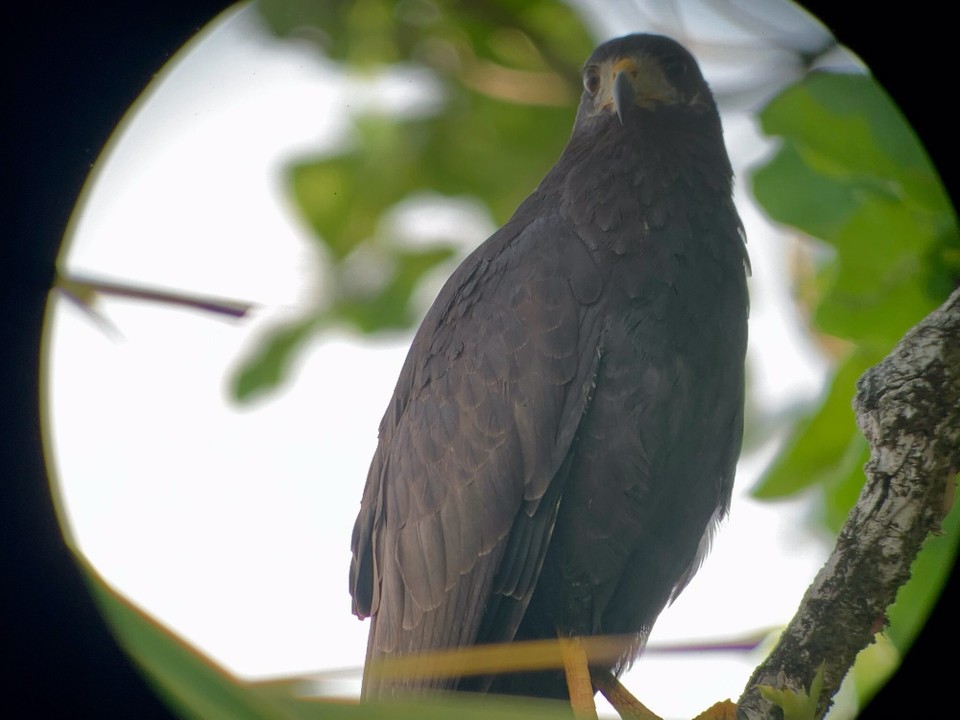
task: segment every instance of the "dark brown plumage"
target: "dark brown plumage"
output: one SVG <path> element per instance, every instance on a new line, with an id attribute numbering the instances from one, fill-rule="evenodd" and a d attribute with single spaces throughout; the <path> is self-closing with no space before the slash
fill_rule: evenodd
<path id="1" fill-rule="evenodd" d="M 350 586 L 357 616 L 372 617 L 367 660 L 457 646 L 569 635 L 630 634 L 636 641 L 611 669 L 618 674 L 638 653 L 655 618 L 696 572 L 717 522 L 727 511 L 741 442 L 747 321 L 746 258 L 740 222 L 731 198 L 732 175 L 716 105 L 693 57 L 675 41 L 657 35 L 632 35 L 600 45 L 584 66 L 584 90 L 572 135 L 559 161 L 508 222 L 468 257 L 449 279 L 419 328 L 383 420 L 354 532 Z M 442 687 L 565 698 L 566 687 L 561 671 L 451 680 L 364 681 L 366 699 Z"/>

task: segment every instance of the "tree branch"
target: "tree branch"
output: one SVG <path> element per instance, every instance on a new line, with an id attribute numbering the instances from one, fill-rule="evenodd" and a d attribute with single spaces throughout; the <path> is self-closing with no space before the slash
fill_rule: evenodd
<path id="1" fill-rule="evenodd" d="M 799 609 L 770 656 L 755 670 L 738 704 L 739 720 L 780 720 L 781 709 L 761 697 L 758 685 L 801 692 L 808 690 L 820 664 L 824 664 L 823 689 L 817 703 L 817 717 L 823 716 L 857 655 L 887 623 L 886 610 L 910 575 L 910 567 L 928 534 L 938 531 L 952 500 L 955 477 L 960 466 L 960 288 L 944 304 L 908 332 L 889 355 L 860 378 L 854 405 L 858 424 L 871 447 L 871 458 L 865 467 L 866 483 L 839 536 L 833 552 L 804 596 Z"/>

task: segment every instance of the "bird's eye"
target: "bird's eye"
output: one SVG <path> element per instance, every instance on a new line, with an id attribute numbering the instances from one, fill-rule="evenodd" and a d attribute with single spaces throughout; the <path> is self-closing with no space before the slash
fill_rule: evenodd
<path id="1" fill-rule="evenodd" d="M 663 63 L 664 71 L 670 76 L 676 79 L 682 78 L 686 75 L 687 69 L 687 65 L 682 58 L 669 58 Z"/>
<path id="2" fill-rule="evenodd" d="M 583 79 L 584 88 L 588 94 L 593 95 L 596 93 L 600 85 L 600 77 L 599 72 L 596 67 L 590 66 L 584 70 Z"/>

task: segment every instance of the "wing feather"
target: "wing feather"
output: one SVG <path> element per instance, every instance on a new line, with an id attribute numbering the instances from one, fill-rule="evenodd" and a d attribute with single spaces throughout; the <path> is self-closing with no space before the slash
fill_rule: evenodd
<path id="1" fill-rule="evenodd" d="M 372 617 L 367 660 L 485 641 L 511 640 L 534 588 L 557 513 L 563 478 L 560 469 L 590 396 L 598 358 L 599 324 L 590 317 L 599 282 L 589 254 L 576 236 L 543 218 L 529 224 L 510 222 L 468 258 L 450 278 L 417 333 L 384 419 L 354 532 L 351 583 L 355 613 Z M 366 697 L 451 684 L 425 679 L 386 683 L 367 677 L 363 691 Z"/>

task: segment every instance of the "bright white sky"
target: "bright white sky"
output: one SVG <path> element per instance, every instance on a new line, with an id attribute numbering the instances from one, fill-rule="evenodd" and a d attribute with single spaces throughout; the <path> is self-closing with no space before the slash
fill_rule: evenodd
<path id="1" fill-rule="evenodd" d="M 340 75 L 307 47 L 278 41 L 260 31 L 251 10 L 226 14 L 170 63 L 101 158 L 77 218 L 64 267 L 77 274 L 258 302 L 262 307 L 251 320 L 237 323 L 144 302 L 107 300 L 99 307 L 118 332 L 107 333 L 69 302 L 56 301 L 50 316 L 50 438 L 74 536 L 83 552 L 114 586 L 231 672 L 250 678 L 362 665 L 367 627 L 351 616 L 347 585 L 350 536 L 382 412 L 390 396 L 409 338 L 371 340 L 340 334 L 319 339 L 298 360 L 295 373 L 279 392 L 248 407 L 238 407 L 228 398 L 227 377 L 270 326 L 313 297 L 316 267 L 309 232 L 300 225 L 282 184 L 285 163 L 336 145 L 349 136 L 349 113 L 375 102 L 396 109 L 407 101 Z M 802 507 L 757 504 L 745 496 L 773 449 L 741 462 L 732 514 L 701 572 L 655 627 L 650 644 L 721 639 L 787 622 L 825 552 L 797 529 Z M 789 244 L 740 196 L 754 268 L 751 359 L 759 401 L 770 409 L 816 394 L 824 370 L 796 329 L 785 271 Z M 649 653 L 624 680 L 649 706 L 669 717 L 692 716 L 720 698 L 738 696 L 759 657 L 728 654 L 674 657 Z M 747 116 L 724 118 L 729 145 L 741 172 L 766 152 Z M 477 245 L 493 228 L 490 218 L 461 200 L 472 213 L 443 212 L 432 223 L 461 229 L 465 246 Z M 359 683 L 342 683 L 329 691 L 354 693 Z"/>

